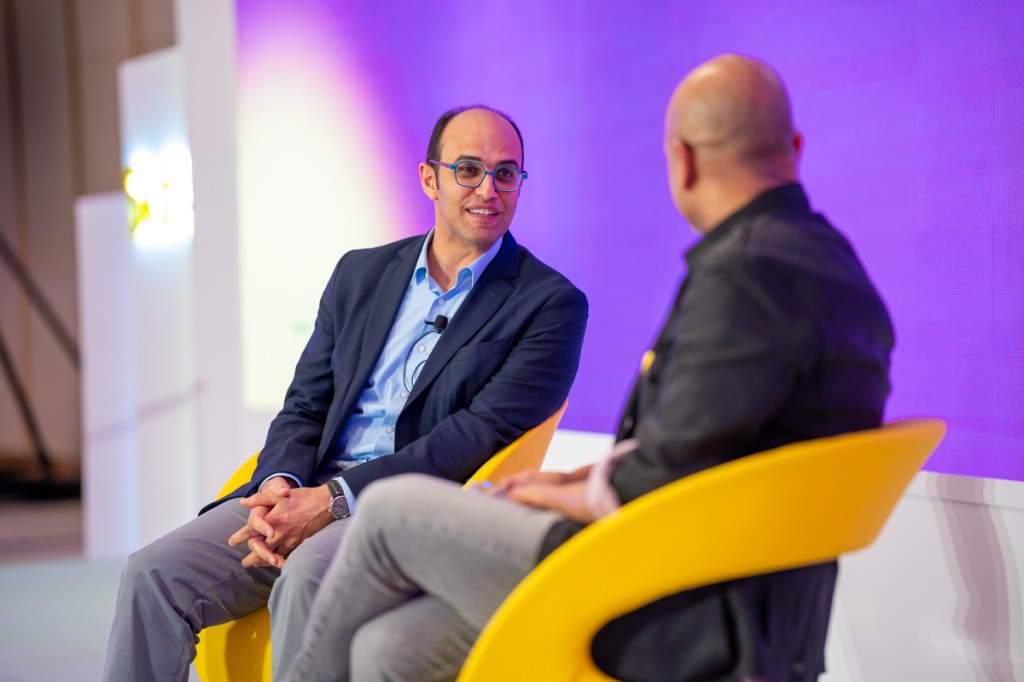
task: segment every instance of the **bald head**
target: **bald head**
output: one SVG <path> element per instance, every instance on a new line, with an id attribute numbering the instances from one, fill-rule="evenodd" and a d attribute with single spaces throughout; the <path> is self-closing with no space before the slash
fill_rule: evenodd
<path id="1" fill-rule="evenodd" d="M 786 155 L 792 151 L 793 129 L 789 99 L 781 79 L 769 65 L 752 58 L 730 54 L 717 57 L 697 67 L 678 86 L 670 103 L 667 122 L 670 130 L 693 146 L 702 146 L 742 160 L 758 161 Z"/>
<path id="2" fill-rule="evenodd" d="M 685 187 L 672 189 L 688 193 L 696 182 L 701 182 L 704 200 L 723 205 L 723 195 L 735 196 L 736 201 L 748 198 L 771 186 L 796 180 L 801 141 L 793 126 L 789 98 L 779 75 L 764 62 L 746 56 L 727 54 L 712 58 L 689 73 L 675 90 L 668 106 L 665 125 L 666 149 L 672 156 L 686 156 L 687 171 L 681 176 Z M 691 207 L 683 213 L 689 218 Z"/>

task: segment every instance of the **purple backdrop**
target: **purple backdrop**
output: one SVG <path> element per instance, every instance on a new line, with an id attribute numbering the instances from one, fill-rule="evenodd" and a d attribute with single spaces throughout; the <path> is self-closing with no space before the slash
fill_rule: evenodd
<path id="1" fill-rule="evenodd" d="M 641 352 L 650 343 L 683 272 L 681 253 L 696 237 L 675 213 L 666 191 L 661 145 L 662 111 L 675 83 L 694 65 L 724 50 L 761 56 L 780 70 L 791 91 L 798 125 L 807 137 L 802 176 L 813 202 L 851 239 L 890 306 L 898 337 L 888 418 L 923 415 L 945 417 L 951 433 L 927 467 L 938 472 L 1024 480 L 1024 91 L 1024 3 L 976 0 L 839 2 L 750 0 L 628 3 L 568 2 L 473 3 L 238 0 L 240 61 L 243 69 L 286 17 L 291 30 L 329 31 L 339 49 L 322 54 L 342 72 L 359 74 L 362 96 L 376 99 L 351 105 L 387 113 L 377 121 L 391 143 L 381 153 L 395 177 L 386 194 L 417 218 L 405 231 L 419 234 L 430 226 L 433 212 L 417 186 L 415 166 L 422 159 L 431 125 L 439 112 L 455 104 L 485 102 L 511 112 L 525 133 L 527 180 L 513 229 L 519 241 L 572 279 L 590 297 L 591 315 L 580 371 L 563 427 L 611 432 Z M 337 158 L 337 164 L 359 164 L 359 158 Z"/>

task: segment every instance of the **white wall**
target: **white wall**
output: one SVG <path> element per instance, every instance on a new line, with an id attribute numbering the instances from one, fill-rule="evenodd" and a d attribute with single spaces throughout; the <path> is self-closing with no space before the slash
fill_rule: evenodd
<path id="1" fill-rule="evenodd" d="M 131 284 L 131 248 L 126 226 L 127 200 L 122 192 L 85 196 L 76 202 L 75 221 L 76 225 L 79 327 L 81 349 L 82 461 L 83 532 L 85 555 L 92 558 L 123 555 L 137 548 L 139 536 L 138 510 L 140 496 L 137 459 L 137 404 L 135 393 L 134 305 Z"/>
<path id="2" fill-rule="evenodd" d="M 822 682 L 896 682 L 905 680 L 1010 682 L 1024 679 L 1024 574 L 1024 483 L 924 473 L 918 475 L 874 546 L 843 559 L 828 651 L 831 671 Z"/>

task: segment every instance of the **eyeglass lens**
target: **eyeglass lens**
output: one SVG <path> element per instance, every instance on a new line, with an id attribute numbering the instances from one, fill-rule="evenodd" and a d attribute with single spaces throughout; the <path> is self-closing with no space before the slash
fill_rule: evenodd
<path id="1" fill-rule="evenodd" d="M 485 176 L 485 168 L 481 164 L 470 161 L 463 161 L 455 165 L 455 175 L 457 183 L 466 187 L 477 187 L 482 183 Z M 494 185 L 499 189 L 505 191 L 513 191 L 519 187 L 523 173 L 519 168 L 504 166 L 497 166 L 493 172 Z"/>

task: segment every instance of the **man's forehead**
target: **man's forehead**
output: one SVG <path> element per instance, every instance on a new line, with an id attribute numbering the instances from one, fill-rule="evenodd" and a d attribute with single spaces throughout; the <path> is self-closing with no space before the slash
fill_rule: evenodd
<path id="1" fill-rule="evenodd" d="M 511 124 L 502 116 L 483 109 L 470 109 L 453 117 L 441 136 L 440 147 L 446 157 L 471 158 L 479 161 L 487 157 L 501 157 L 500 161 L 517 161 L 521 159 L 522 151 L 519 138 Z"/>

